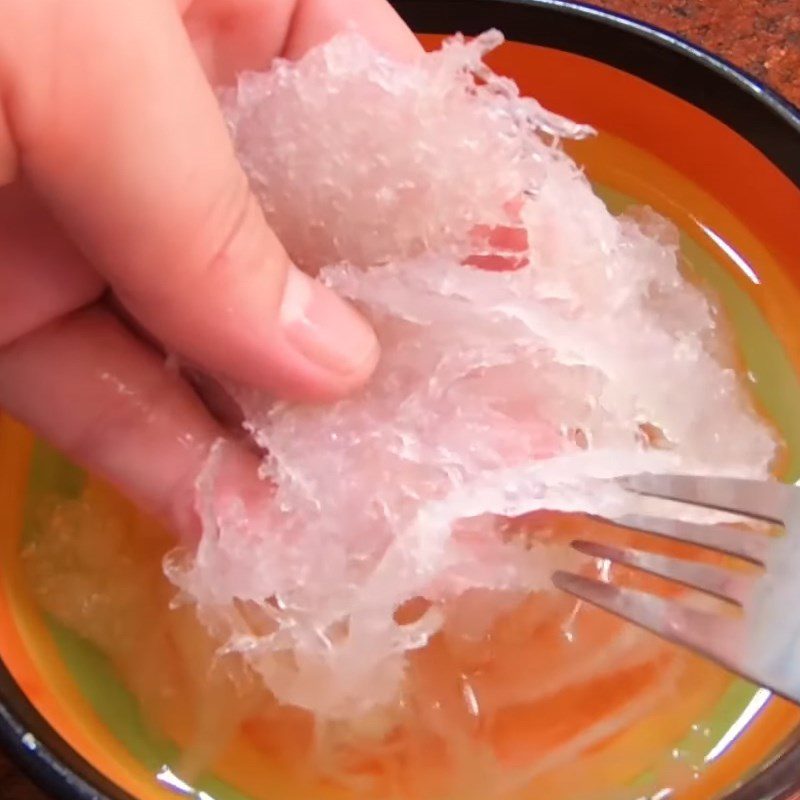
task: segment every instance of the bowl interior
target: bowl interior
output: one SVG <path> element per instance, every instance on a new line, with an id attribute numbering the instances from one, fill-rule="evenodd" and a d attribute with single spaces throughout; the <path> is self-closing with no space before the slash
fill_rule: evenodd
<path id="1" fill-rule="evenodd" d="M 554 48 L 511 42 L 489 58 L 496 70 L 515 77 L 524 93 L 534 96 L 548 108 L 594 126 L 601 133 L 596 139 L 570 145 L 570 150 L 613 204 L 624 205 L 629 197 L 648 204 L 674 221 L 682 230 L 686 247 L 713 253 L 723 268 L 713 281 L 734 316 L 754 334 L 743 343 L 744 357 L 758 363 L 760 400 L 790 444 L 786 475 L 800 476 L 800 428 L 792 398 L 800 396 L 800 326 L 795 322 L 800 294 L 800 240 L 795 231 L 800 215 L 800 190 L 773 161 L 746 138 L 704 110 L 640 78 L 597 60 Z M 175 797 L 152 779 L 155 772 L 174 757 L 174 748 L 151 734 L 140 718 L 135 702 L 103 658 L 89 646 L 38 613 L 25 585 L 19 565 L 20 543 L 30 531 L 38 502 L 56 487 L 67 493 L 80 490 L 81 474 L 7 418 L 0 418 L 0 633 L 0 656 L 8 673 L 0 677 L 0 697 L 21 725 L 6 721 L 5 734 L 47 780 L 60 782 L 53 765 L 62 760 L 110 795 L 148 799 Z M 736 759 L 718 759 L 684 798 L 723 796 L 740 778 L 741 765 L 766 763 L 800 726 L 800 713 L 777 700 L 762 706 L 760 716 L 730 748 Z M 754 688 L 735 682 L 716 714 L 722 729 L 753 708 Z M 229 776 L 205 782 L 203 788 L 217 800 L 241 798 L 234 773 L 250 770 L 246 753 Z M 265 788 L 266 796 L 288 798 L 287 789 L 278 784 Z M 440 35 L 422 35 L 425 46 L 435 47 Z M 765 322 L 778 338 L 760 334 Z M 82 792 L 79 780 L 70 791 Z M 780 162 L 779 149 L 770 156 Z M 57 756 L 48 762 L 49 749 Z"/>

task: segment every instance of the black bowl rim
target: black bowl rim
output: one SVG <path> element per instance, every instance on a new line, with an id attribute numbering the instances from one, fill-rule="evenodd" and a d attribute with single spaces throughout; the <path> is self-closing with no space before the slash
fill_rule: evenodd
<path id="1" fill-rule="evenodd" d="M 430 33 L 453 33 L 453 18 L 463 20 L 462 32 L 471 36 L 493 26 L 505 29 L 509 39 L 547 46 L 583 55 L 616 67 L 644 79 L 711 113 L 750 141 L 788 177 L 800 187 L 800 111 L 779 94 L 725 60 L 676 35 L 622 14 L 567 0 L 391 0 L 413 29 Z M 136 800 L 114 784 L 72 749 L 33 707 L 4 664 L 0 663 L 0 745 L 46 794 L 66 800 Z M 727 796 L 726 800 L 788 800 L 788 792 L 797 787 L 800 771 L 800 739 L 749 783 Z"/>
<path id="2" fill-rule="evenodd" d="M 796 185 L 800 182 L 800 110 L 778 93 L 726 60 L 677 35 L 626 15 L 571 0 L 391 0 L 393 4 L 415 29 L 432 33 L 450 33 L 455 14 L 462 21 L 461 32 L 473 36 L 494 25 L 503 28 L 509 39 L 553 47 L 587 56 L 641 78 L 695 105 L 726 124 L 758 149 Z M 581 23 L 579 29 L 570 23 Z"/>

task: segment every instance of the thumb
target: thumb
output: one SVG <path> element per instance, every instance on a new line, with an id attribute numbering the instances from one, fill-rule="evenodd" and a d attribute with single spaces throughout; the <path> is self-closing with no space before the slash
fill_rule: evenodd
<path id="1" fill-rule="evenodd" d="M 353 308 L 292 265 L 284 249 L 266 223 L 238 163 L 214 95 L 198 63 L 173 2 L 166 0 L 83 0 L 79 3 L 32 3 L 27 0 L 8 0 L 0 6 L 0 30 L 16 31 L 0 48 L 0 96 L 14 99 L 3 110 L 20 165 L 131 313 L 167 346 L 213 372 L 297 399 L 320 399 L 339 396 L 365 381 L 375 365 L 379 348 L 372 330 Z"/>

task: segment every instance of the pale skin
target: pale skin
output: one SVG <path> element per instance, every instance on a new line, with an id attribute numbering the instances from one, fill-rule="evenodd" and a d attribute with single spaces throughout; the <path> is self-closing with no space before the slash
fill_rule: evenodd
<path id="1" fill-rule="evenodd" d="M 368 379 L 378 357 L 378 344 L 368 324 L 346 303 L 297 271 L 263 218 L 234 155 L 212 86 L 230 82 L 242 68 L 264 68 L 274 56 L 295 57 L 351 24 L 391 55 L 408 60 L 420 52 L 413 36 L 384 0 L 3 0 L 0 4 L 0 405 L 83 465 L 104 476 L 179 530 L 191 528 L 192 485 L 212 443 L 226 433 L 198 396 L 176 372 L 165 369 L 163 353 L 132 332 L 128 315 L 154 340 L 203 369 L 294 400 L 329 401 L 352 391 Z"/>

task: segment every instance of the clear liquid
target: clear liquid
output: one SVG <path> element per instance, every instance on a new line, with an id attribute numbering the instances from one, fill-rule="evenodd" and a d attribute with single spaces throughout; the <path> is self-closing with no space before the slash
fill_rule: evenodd
<path id="1" fill-rule="evenodd" d="M 659 645 L 658 657 L 604 684 L 590 677 L 586 689 L 510 716 L 496 735 L 504 741 L 504 758 L 516 771 L 538 747 L 542 755 L 531 770 L 531 786 L 520 785 L 510 797 L 580 800 L 630 800 L 642 796 L 708 797 L 748 769 L 798 721 L 763 692 L 673 648 Z M 190 791 L 175 774 L 190 775 L 200 763 L 213 763 L 217 778 L 199 778 L 197 786 L 214 798 L 358 797 L 360 792 L 309 778 L 299 741 L 307 734 L 302 719 L 281 719 L 282 730 L 258 720 L 241 726 L 228 689 L 200 688 L 205 697 L 198 707 L 197 696 L 180 696 L 180 679 L 167 686 L 157 644 L 145 640 L 127 664 L 103 654 L 51 617 L 48 626 L 66 667 L 105 725 L 128 747 L 156 781 L 171 790 Z M 724 214 L 696 189 L 641 153 L 609 137 L 602 137 L 579 157 L 594 177 L 615 187 L 600 192 L 615 211 L 642 198 L 682 226 L 682 251 L 690 267 L 716 291 L 729 315 L 759 402 L 788 444 L 782 476 L 794 480 L 800 472 L 800 385 L 790 353 L 799 351 L 800 331 L 783 325 L 777 337 L 769 300 L 777 290 L 768 270 L 750 256 L 757 248 L 735 220 L 719 226 Z M 36 448 L 28 493 L 24 543 L 34 537 L 41 523 L 37 511 L 46 497 L 79 498 L 88 490 L 109 516 L 93 523 L 97 542 L 116 524 L 124 531 L 150 531 L 131 556 L 151 575 L 159 574 L 159 558 L 170 542 L 117 497 L 93 483 L 41 443 Z M 579 647 L 604 621 L 600 613 L 564 605 L 546 631 L 562 649 Z M 446 795 L 454 798 L 487 797 L 487 787 L 476 789 L 474 776 L 467 772 L 466 781 Z M 648 698 L 647 690 L 637 694 L 635 681 L 654 692 L 639 710 L 624 701 L 631 696 Z M 520 660 L 519 668 L 532 680 L 536 662 Z M 468 681 L 464 692 L 468 708 L 476 702 Z M 161 605 L 153 613 L 167 615 L 166 585 Z M 592 731 L 594 736 L 582 741 L 572 733 Z M 759 739 L 761 749 L 747 745 L 748 736 Z M 224 747 L 229 734 L 234 736 L 235 746 Z M 180 760 L 188 748 L 192 764 Z M 597 730 L 598 718 L 607 728 Z M 424 759 L 416 765 L 424 772 Z"/>

